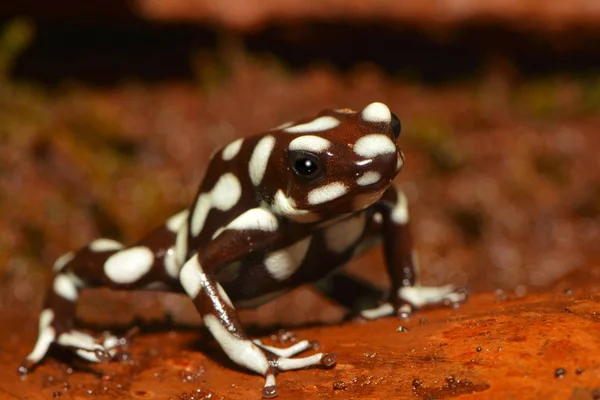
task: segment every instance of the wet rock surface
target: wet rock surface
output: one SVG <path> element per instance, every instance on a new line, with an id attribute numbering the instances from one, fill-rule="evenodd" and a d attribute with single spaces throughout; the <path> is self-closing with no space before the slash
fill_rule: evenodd
<path id="1" fill-rule="evenodd" d="M 600 351 L 600 297 L 595 287 L 582 283 L 590 277 L 582 273 L 562 283 L 576 289 L 565 290 L 562 284 L 544 292 L 532 293 L 520 298 L 511 293 L 503 300 L 492 294 L 474 294 L 468 303 L 457 309 L 424 310 L 405 321 L 394 318 L 358 323 L 352 322 L 292 329 L 294 335 L 285 334 L 287 340 L 317 339 L 325 351 L 338 353 L 338 364 L 332 369 L 313 369 L 283 373 L 278 377 L 281 399 L 328 398 L 417 398 L 422 399 L 467 398 L 592 398 L 600 389 L 600 366 L 597 355 Z M 32 315 L 25 315 L 17 309 L 1 309 L 3 328 L 0 332 L 0 392 L 1 398 L 30 399 L 84 399 L 88 398 L 183 399 L 259 398 L 263 379 L 238 369 L 225 357 L 201 326 L 176 326 L 145 324 L 128 349 L 132 357 L 125 361 L 93 365 L 67 359 L 65 355 L 57 351 L 30 375 L 19 377 L 16 372 L 17 365 L 35 340 L 36 322 Z M 282 333 L 273 328 L 257 329 L 267 342 L 280 346 Z M 407 332 L 397 332 L 400 325 L 408 327 Z"/>

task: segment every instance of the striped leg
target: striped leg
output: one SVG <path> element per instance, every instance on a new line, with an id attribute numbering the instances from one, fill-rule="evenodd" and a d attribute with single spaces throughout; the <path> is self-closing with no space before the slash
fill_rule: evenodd
<path id="1" fill-rule="evenodd" d="M 26 373 L 43 359 L 52 343 L 74 350 L 77 355 L 91 362 L 98 362 L 112 359 L 117 353 L 124 340 L 108 334 L 98 340 L 93 336 L 75 328 L 74 319 L 80 291 L 85 288 L 106 286 L 115 289 L 165 289 L 173 291 L 182 291 L 177 278 L 179 273 L 175 244 L 176 232 L 182 227 L 187 216 L 187 211 L 174 216 L 162 227 L 156 230 L 136 246 L 125 248 L 121 243 L 107 239 L 98 239 L 76 252 L 67 253 L 59 258 L 54 265 L 54 275 L 51 288 L 40 316 L 38 340 L 33 350 L 26 358 L 19 369 L 20 373 Z"/>
<path id="2" fill-rule="evenodd" d="M 452 285 L 435 287 L 422 286 L 419 281 L 419 275 L 418 265 L 413 248 L 409 225 L 409 218 L 408 203 L 405 195 L 396 187 L 392 187 L 385 193 L 378 211 L 382 214 L 382 230 L 384 251 L 387 267 L 391 282 L 391 291 L 387 301 L 375 308 L 361 311 L 361 316 L 370 319 L 391 315 L 395 313 L 402 316 L 409 316 L 414 310 L 428 305 L 445 304 L 456 304 L 466 300 L 466 294 Z"/>
<path id="3" fill-rule="evenodd" d="M 263 390 L 263 398 L 271 398 L 277 396 L 278 392 L 275 376 L 278 372 L 299 369 L 314 366 L 330 366 L 336 363 L 336 354 L 320 353 L 311 356 L 300 358 L 290 358 L 294 355 L 314 347 L 312 342 L 303 341 L 293 345 L 286 349 L 282 349 L 264 345 L 259 341 L 254 341 L 246 335 L 241 325 L 234 307 L 228 296 L 220 285 L 202 266 L 196 254 L 182 268 L 180 277 L 182 285 L 203 317 L 205 325 L 231 360 L 237 364 L 265 377 L 265 382 Z"/>

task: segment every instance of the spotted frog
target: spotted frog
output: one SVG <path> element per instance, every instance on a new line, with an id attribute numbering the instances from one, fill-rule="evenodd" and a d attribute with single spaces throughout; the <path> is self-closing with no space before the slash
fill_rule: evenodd
<path id="1" fill-rule="evenodd" d="M 373 319 L 399 313 L 407 314 L 424 305 L 464 301 L 466 296 L 453 286 L 429 287 L 420 284 L 410 237 L 407 198 L 392 182 L 404 164 L 404 156 L 397 143 L 401 129 L 400 121 L 385 104 L 374 102 L 358 112 L 347 109 L 326 110 L 314 117 L 289 122 L 261 134 L 233 141 L 214 154 L 191 207 L 176 214 L 136 244 L 127 246 L 110 239 L 97 239 L 77 251 L 65 254 L 55 262 L 52 287 L 39 318 L 39 335 L 35 347 L 20 368 L 25 373 L 41 361 L 53 343 L 73 350 L 79 356 L 93 363 L 116 357 L 120 339 L 110 334 L 99 340 L 77 328 L 73 321 L 81 289 L 104 286 L 116 290 L 154 289 L 185 293 L 193 302 L 205 325 L 230 359 L 239 365 L 264 377 L 263 398 L 277 397 L 276 375 L 280 372 L 315 366 L 332 366 L 336 361 L 336 354 L 323 352 L 303 357 L 295 356 L 313 348 L 313 342 L 304 339 L 286 348 L 268 346 L 246 334 L 238 318 L 237 309 L 257 306 L 303 284 L 320 281 L 371 245 L 381 241 L 391 282 L 389 294 L 378 307 L 359 311 L 362 318 Z"/>

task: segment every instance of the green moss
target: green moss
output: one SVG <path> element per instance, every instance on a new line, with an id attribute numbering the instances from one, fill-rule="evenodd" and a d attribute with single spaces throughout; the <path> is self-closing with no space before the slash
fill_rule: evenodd
<path id="1" fill-rule="evenodd" d="M 521 113 L 534 118 L 542 120 L 548 120 L 560 114 L 560 109 L 557 92 L 558 90 L 556 81 L 552 79 L 547 78 L 545 79 L 539 79 L 527 82 L 515 90 L 514 94 L 515 98 L 515 106 Z"/>
<path id="2" fill-rule="evenodd" d="M 6 80 L 17 58 L 31 43 L 35 35 L 35 26 L 29 18 L 24 17 L 20 17 L 14 19 L 3 26 L 0 32 L 0 81 Z"/>
<path id="3" fill-rule="evenodd" d="M 600 112 L 600 76 L 593 76 L 584 78 L 579 81 L 579 85 L 581 93 L 580 107 L 580 111 L 586 114 L 595 114 Z"/>
<path id="4" fill-rule="evenodd" d="M 458 169 L 463 165 L 464 159 L 463 155 L 456 143 L 453 139 L 451 133 L 451 128 L 442 121 L 431 116 L 419 116 L 407 122 L 407 137 L 410 143 L 424 151 L 428 156 L 433 165 L 439 172 L 446 173 L 452 172 Z"/>

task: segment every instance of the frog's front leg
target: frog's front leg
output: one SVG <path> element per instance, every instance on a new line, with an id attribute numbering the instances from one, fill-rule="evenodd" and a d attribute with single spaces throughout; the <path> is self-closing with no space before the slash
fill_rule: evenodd
<path id="1" fill-rule="evenodd" d="M 268 398 L 275 397 L 278 393 L 275 377 L 278 372 L 320 365 L 331 366 L 337 361 L 335 354 L 320 353 L 302 358 L 290 358 L 294 355 L 312 347 L 308 340 L 298 343 L 286 349 L 280 349 L 264 345 L 259 341 L 253 341 L 243 330 L 233 304 L 215 277 L 219 269 L 252 253 L 268 249 L 281 238 L 277 218 L 267 210 L 260 208 L 254 208 L 244 213 L 232 221 L 208 246 L 185 263 L 181 270 L 180 277 L 181 284 L 194 303 L 204 320 L 205 325 L 231 360 L 237 364 L 265 377 L 265 384 L 263 390 L 263 397 Z"/>
<path id="2" fill-rule="evenodd" d="M 392 186 L 386 191 L 376 207 L 382 218 L 382 224 L 383 248 L 388 272 L 390 277 L 391 285 L 390 292 L 386 301 L 376 308 L 362 311 L 361 316 L 372 319 L 393 314 L 408 316 L 415 310 L 424 306 L 440 304 L 456 304 L 466 300 L 466 293 L 452 285 L 436 286 L 421 286 L 418 265 L 413 248 L 409 222 L 408 200 L 399 188 Z"/>
<path id="3" fill-rule="evenodd" d="M 51 287 L 40 315 L 38 339 L 34 348 L 19 368 L 20 373 L 26 373 L 44 358 L 52 343 L 71 349 L 79 356 L 91 362 L 98 362 L 113 358 L 117 353 L 117 349 L 124 341 L 106 333 L 100 340 L 75 327 L 75 313 L 81 289 L 105 286 L 116 290 L 147 289 L 160 289 L 182 292 L 178 279 L 180 263 L 175 259 L 176 247 L 175 240 L 179 231 L 184 228 L 188 212 L 184 211 L 169 219 L 165 225 L 157 229 L 136 245 L 129 248 L 111 239 L 97 239 L 76 252 L 71 252 L 64 255 L 55 262 Z"/>

